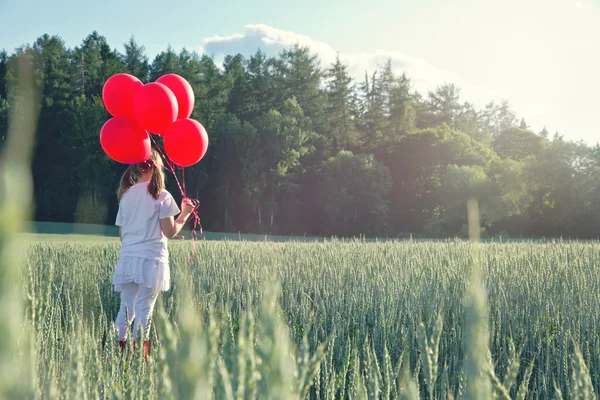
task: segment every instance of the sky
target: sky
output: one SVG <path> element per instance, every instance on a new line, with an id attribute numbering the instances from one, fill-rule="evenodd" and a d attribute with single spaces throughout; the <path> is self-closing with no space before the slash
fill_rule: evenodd
<path id="1" fill-rule="evenodd" d="M 367 70 L 372 72 L 390 58 L 397 73 L 405 72 L 412 78 L 415 88 L 424 94 L 445 82 L 453 82 L 461 87 L 461 101 L 470 101 L 480 108 L 490 101 L 508 100 L 519 117 L 524 117 L 533 130 L 539 132 L 545 125 L 551 133 L 558 131 L 568 139 L 595 144 L 600 141 L 600 45 L 600 0 L 318 0 L 286 1 L 266 0 L 217 2 L 184 0 L 165 2 L 161 0 L 109 0 L 89 2 L 66 0 L 0 0 L 0 47 L 10 52 L 24 43 L 31 43 L 43 33 L 60 35 L 68 47 L 77 46 L 94 29 L 106 37 L 109 43 L 119 51 L 132 34 L 152 58 L 170 45 L 177 51 L 184 47 L 211 55 L 218 61 L 226 54 L 237 53 L 252 55 L 259 47 L 271 56 L 296 43 L 309 46 L 320 58 L 324 66 L 333 61 L 338 52 L 354 77 L 361 79 Z"/>

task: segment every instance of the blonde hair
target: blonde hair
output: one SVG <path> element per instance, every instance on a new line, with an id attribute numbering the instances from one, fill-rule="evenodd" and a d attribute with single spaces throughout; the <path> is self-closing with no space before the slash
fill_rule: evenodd
<path id="1" fill-rule="evenodd" d="M 165 176 L 163 168 L 163 162 L 159 153 L 153 148 L 150 159 L 153 163 L 152 168 L 152 176 L 148 186 L 148 192 L 154 199 L 158 199 L 165 186 Z M 141 163 L 130 165 L 123 175 L 120 181 L 120 185 L 117 191 L 117 197 L 119 202 L 128 189 L 135 184 L 144 173 L 142 169 L 148 165 L 145 162 Z"/>

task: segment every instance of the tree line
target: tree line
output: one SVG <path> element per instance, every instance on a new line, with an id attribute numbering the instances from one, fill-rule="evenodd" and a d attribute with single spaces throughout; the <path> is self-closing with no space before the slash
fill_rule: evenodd
<path id="1" fill-rule="evenodd" d="M 466 234 L 468 198 L 478 198 L 483 234 L 517 237 L 564 236 L 586 238 L 596 237 L 600 220 L 600 147 L 566 140 L 558 133 L 533 132 L 524 119 L 519 120 L 507 102 L 491 102 L 481 109 L 460 98 L 460 88 L 448 82 L 425 94 L 415 91 L 407 74 L 395 74 L 390 61 L 355 81 L 339 58 L 332 65 L 325 65 L 306 47 L 295 45 L 272 58 L 260 51 L 248 58 L 239 54 L 226 56 L 221 66 L 207 55 L 168 48 L 151 61 L 133 36 L 119 52 L 108 44 L 106 38 L 93 31 L 77 48 L 67 48 L 61 37 L 46 35 L 9 53 L 0 51 L 0 147 L 9 133 L 9 117 L 19 118 L 15 105 L 19 62 L 31 63 L 40 99 L 33 167 L 36 220 L 112 224 L 118 207 L 114 190 L 125 167 L 106 158 L 98 142 L 100 128 L 109 117 L 100 99 L 104 82 L 115 73 L 128 72 L 148 83 L 167 73 L 178 73 L 190 82 L 196 95 L 193 116 L 209 131 L 209 150 L 202 162 L 184 172 L 190 195 L 201 199 L 201 220 L 209 231 L 350 236 L 356 235 L 445 237 Z M 171 178 L 168 185 L 172 192 L 179 193 Z"/>

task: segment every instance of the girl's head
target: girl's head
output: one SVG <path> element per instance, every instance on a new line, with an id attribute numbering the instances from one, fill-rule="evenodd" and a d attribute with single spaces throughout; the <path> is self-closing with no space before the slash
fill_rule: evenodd
<path id="1" fill-rule="evenodd" d="M 158 199 L 160 194 L 165 187 L 165 178 L 162 159 L 160 155 L 156 150 L 152 150 L 151 157 L 150 159 L 144 162 L 130 165 L 123 175 L 120 184 L 117 194 L 119 201 L 127 190 L 136 183 L 141 182 L 149 182 L 148 187 L 148 192 L 153 198 Z"/>

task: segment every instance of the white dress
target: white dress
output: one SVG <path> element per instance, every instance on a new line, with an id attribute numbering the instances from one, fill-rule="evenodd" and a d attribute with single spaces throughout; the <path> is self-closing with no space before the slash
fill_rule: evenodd
<path id="1" fill-rule="evenodd" d="M 115 225 L 122 227 L 122 241 L 120 255 L 115 270 L 112 281 L 115 291 L 120 291 L 122 284 L 133 282 L 155 290 L 164 291 L 170 289 L 170 281 L 169 256 L 167 244 L 168 240 L 160 228 L 160 219 L 166 218 L 177 215 L 180 211 L 171 194 L 164 189 L 161 193 L 158 200 L 153 198 L 148 192 L 148 182 L 141 182 L 134 185 L 125 192 L 120 202 Z"/>

